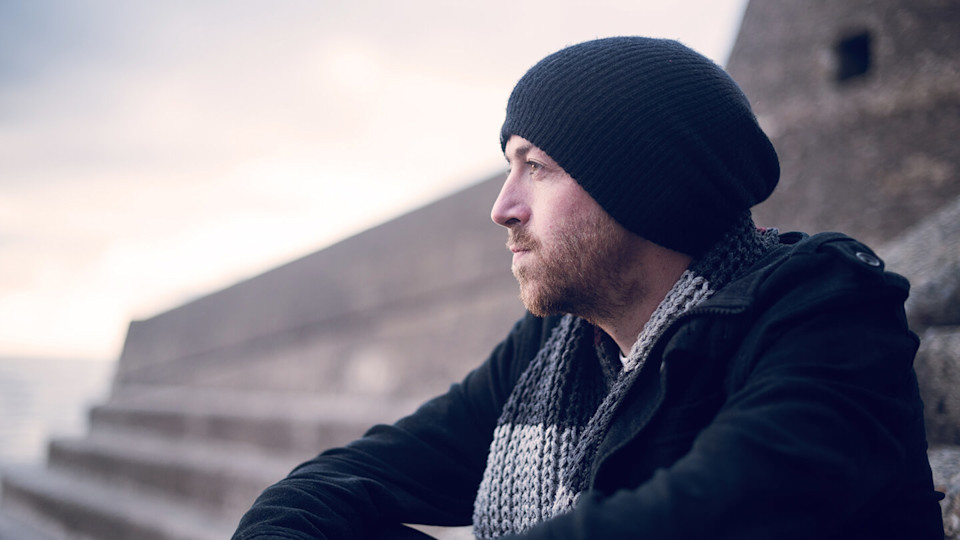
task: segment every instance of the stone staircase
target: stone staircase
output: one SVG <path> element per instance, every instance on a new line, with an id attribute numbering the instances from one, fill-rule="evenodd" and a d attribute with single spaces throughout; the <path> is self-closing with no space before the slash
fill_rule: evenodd
<path id="1" fill-rule="evenodd" d="M 90 431 L 86 437 L 51 441 L 47 467 L 3 470 L 3 504 L 0 508 L 0 540 L 42 540 L 64 538 L 163 540 L 200 540 L 229 538 L 242 514 L 264 488 L 286 475 L 294 466 L 323 448 L 346 443 L 375 423 L 394 420 L 402 413 L 412 411 L 416 403 L 330 395 L 286 397 L 225 392 L 198 393 L 175 387 L 140 390 L 117 396 L 90 411 Z"/>
<path id="2" fill-rule="evenodd" d="M 131 322 L 108 400 L 89 411 L 89 432 L 83 437 L 50 441 L 46 467 L 1 469 L 0 540 L 200 540 L 229 538 L 242 515 L 264 488 L 284 477 L 296 465 L 323 450 L 353 440 L 374 424 L 396 420 L 479 364 L 522 313 L 501 229 L 490 222 L 487 214 L 503 180 L 498 176 L 313 254 L 148 319 Z M 457 529 L 430 529 L 430 534 L 446 540 L 465 536 Z"/>

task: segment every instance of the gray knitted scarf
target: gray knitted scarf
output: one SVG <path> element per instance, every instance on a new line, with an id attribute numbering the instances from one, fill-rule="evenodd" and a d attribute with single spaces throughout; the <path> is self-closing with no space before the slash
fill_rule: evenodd
<path id="1" fill-rule="evenodd" d="M 501 413 L 489 451 L 487 466 L 475 500 L 474 533 L 478 539 L 485 540 L 523 531 L 542 521 L 571 510 L 582 491 L 588 487 L 589 475 L 596 451 L 616 410 L 641 370 L 657 339 L 672 322 L 744 272 L 779 241 L 776 229 L 757 230 L 748 213 L 707 253 L 686 270 L 656 309 L 642 330 L 625 361 L 621 363 L 611 339 L 581 319 L 568 315 L 563 317 L 544 346 L 519 379 Z"/>

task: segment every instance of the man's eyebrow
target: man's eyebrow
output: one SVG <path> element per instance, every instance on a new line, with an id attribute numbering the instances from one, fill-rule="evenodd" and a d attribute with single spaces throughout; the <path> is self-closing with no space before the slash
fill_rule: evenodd
<path id="1" fill-rule="evenodd" d="M 525 157 L 531 151 L 533 147 L 532 143 L 524 143 L 519 146 L 515 148 L 513 153 L 519 157 Z M 511 161 L 510 157 L 505 151 L 504 156 L 508 164 L 512 162 Z"/>

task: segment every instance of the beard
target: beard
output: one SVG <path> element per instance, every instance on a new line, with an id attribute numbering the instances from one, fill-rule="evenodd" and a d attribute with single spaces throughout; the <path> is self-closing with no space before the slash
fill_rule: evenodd
<path id="1" fill-rule="evenodd" d="M 520 286 L 520 298 L 528 311 L 539 317 L 561 314 L 572 314 L 583 318 L 592 323 L 608 319 L 627 302 L 641 285 L 625 273 L 632 255 L 629 233 L 604 213 L 596 213 L 583 222 L 562 224 L 549 246 L 518 226 L 509 230 L 509 243 L 529 250 L 530 255 L 524 264 L 514 264 L 511 268 Z"/>

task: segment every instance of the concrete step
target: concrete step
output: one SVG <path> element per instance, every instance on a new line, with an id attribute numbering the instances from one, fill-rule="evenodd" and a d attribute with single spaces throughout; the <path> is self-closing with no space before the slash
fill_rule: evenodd
<path id="1" fill-rule="evenodd" d="M 244 393 L 221 391 L 199 391 L 195 388 L 169 387 L 163 388 L 137 389 L 112 397 L 110 401 L 90 410 L 90 428 L 92 433 L 103 431 L 115 432 L 122 431 L 154 435 L 170 439 L 208 440 L 247 444 L 275 453 L 290 455 L 315 454 L 324 449 L 344 444 L 358 437 L 374 424 L 392 422 L 415 409 L 419 402 L 389 400 L 374 397 L 314 396 Z"/>
<path id="2" fill-rule="evenodd" d="M 215 517 L 175 500 L 113 485 L 102 485 L 63 471 L 38 468 L 3 469 L 3 513 L 57 539 L 112 540 L 211 540 L 229 538 L 237 523 Z"/>
<path id="3" fill-rule="evenodd" d="M 37 527 L 33 524 L 25 522 L 21 519 L 4 511 L 4 508 L 0 507 L 0 540 L 60 540 L 61 537 L 52 534 Z"/>
<path id="4" fill-rule="evenodd" d="M 50 443 L 48 465 L 52 472 L 63 472 L 106 486 L 135 490 L 177 500 L 229 520 L 237 520 L 266 487 L 284 477 L 294 466 L 314 455 L 279 457 L 234 444 L 212 441 L 172 440 L 152 436 L 100 432 L 84 438 L 55 440 Z"/>
<path id="5" fill-rule="evenodd" d="M 960 539 L 960 446 L 950 445 L 939 445 L 931 448 L 928 453 L 933 473 L 935 489 L 943 493 L 945 497 L 940 503 L 944 523 L 945 535 L 945 540 L 953 540 Z"/>

